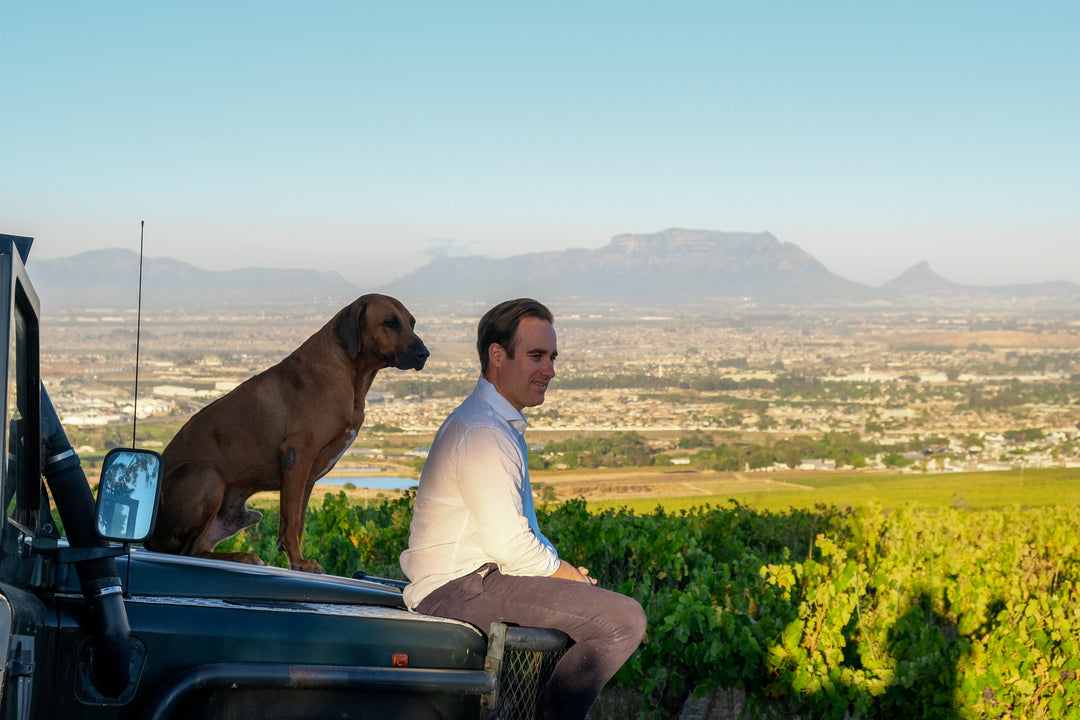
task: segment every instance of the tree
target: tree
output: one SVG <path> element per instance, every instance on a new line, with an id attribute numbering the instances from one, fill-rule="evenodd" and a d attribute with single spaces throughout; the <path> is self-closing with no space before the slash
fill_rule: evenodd
<path id="1" fill-rule="evenodd" d="M 1031 442 L 1037 440 L 1045 439 L 1045 433 L 1042 428 L 1026 428 L 1028 429 L 1012 430 L 1007 431 L 1003 434 L 1006 439 L 1018 442 Z"/>
<path id="2" fill-rule="evenodd" d="M 882 459 L 883 463 L 889 468 L 903 468 L 912 465 L 913 461 L 897 453 L 893 452 L 885 455 Z"/>
<path id="3" fill-rule="evenodd" d="M 557 494 L 554 487 L 550 484 L 544 483 L 534 483 L 533 486 L 534 489 L 540 497 L 541 502 L 548 503 L 557 501 Z"/>

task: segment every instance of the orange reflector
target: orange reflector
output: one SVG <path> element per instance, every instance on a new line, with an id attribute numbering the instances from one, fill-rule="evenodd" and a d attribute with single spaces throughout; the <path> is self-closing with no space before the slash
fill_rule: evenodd
<path id="1" fill-rule="evenodd" d="M 408 667 L 408 655 L 404 653 L 394 653 L 392 657 L 391 663 L 392 667 Z"/>

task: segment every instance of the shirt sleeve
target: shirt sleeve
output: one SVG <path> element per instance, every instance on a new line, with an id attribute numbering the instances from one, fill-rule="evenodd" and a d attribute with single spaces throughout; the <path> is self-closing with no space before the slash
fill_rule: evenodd
<path id="1" fill-rule="evenodd" d="M 459 451 L 468 461 L 459 464 L 458 477 L 462 499 L 477 521 L 477 537 L 484 552 L 497 562 L 502 573 L 515 575 L 550 575 L 559 565 L 558 554 L 548 541 L 537 534 L 526 512 L 523 499 L 526 488 L 527 470 L 521 447 L 510 437 L 493 427 L 471 427 L 462 439 Z"/>

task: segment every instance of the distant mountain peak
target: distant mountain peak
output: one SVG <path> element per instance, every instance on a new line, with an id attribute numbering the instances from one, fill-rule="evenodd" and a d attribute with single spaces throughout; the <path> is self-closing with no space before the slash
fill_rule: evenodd
<path id="1" fill-rule="evenodd" d="M 868 297 L 871 289 L 830 273 L 821 263 L 793 243 L 782 243 L 769 232 L 731 232 L 674 228 L 655 233 L 621 234 L 599 249 L 572 249 L 515 256 L 501 259 L 440 257 L 382 288 L 387 293 L 434 302 L 456 297 L 486 303 L 524 294 L 570 302 L 676 307 L 693 304 L 705 307 L 721 302 L 800 302 L 805 296 L 821 300 L 849 300 Z"/>
<path id="2" fill-rule="evenodd" d="M 172 258 L 145 258 L 143 262 L 143 279 L 142 297 L 145 307 L 153 310 L 184 307 L 191 308 L 257 308 L 288 305 L 296 307 L 318 303 L 345 304 L 362 293 L 337 272 L 305 269 L 272 269 L 248 268 L 226 271 L 208 271 Z M 71 257 L 51 259 L 30 257 L 30 271 L 43 306 L 53 309 L 72 310 L 89 307 L 102 308 L 133 308 L 138 300 L 140 266 L 138 253 L 130 250 L 110 248 L 83 252 Z"/>
<path id="3" fill-rule="evenodd" d="M 898 277 L 882 286 L 885 291 L 912 294 L 928 295 L 953 294 L 962 290 L 962 286 L 946 279 L 936 273 L 927 261 L 922 261 L 907 269 Z"/>

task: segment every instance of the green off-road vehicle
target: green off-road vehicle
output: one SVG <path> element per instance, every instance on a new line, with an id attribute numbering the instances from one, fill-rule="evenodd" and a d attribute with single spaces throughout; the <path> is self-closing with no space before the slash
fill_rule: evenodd
<path id="1" fill-rule="evenodd" d="M 347 578 L 154 553 L 134 546 L 151 532 L 157 506 L 160 456 L 145 450 L 113 450 L 104 460 L 100 490 L 96 499 L 39 377 L 39 303 L 25 267 L 32 239 L 0 234 L 0 335 L 7 343 L 0 360 L 6 383 L 1 484 L 5 509 L 0 538 L 0 720 L 39 718 L 441 718 L 532 717 L 538 685 L 565 643 L 565 636 L 553 631 L 495 625 L 485 633 L 469 624 L 418 615 L 403 607 L 400 582 L 367 577 Z"/>

